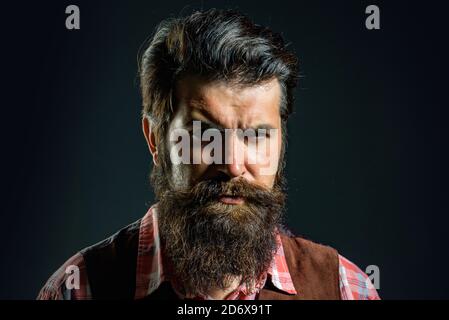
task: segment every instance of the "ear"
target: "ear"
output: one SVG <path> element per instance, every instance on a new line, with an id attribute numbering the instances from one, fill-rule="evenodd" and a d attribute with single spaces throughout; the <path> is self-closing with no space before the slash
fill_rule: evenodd
<path id="1" fill-rule="evenodd" d="M 156 166 L 158 165 L 158 153 L 156 137 L 155 133 L 148 118 L 149 117 L 143 116 L 142 121 L 142 129 L 150 152 L 153 158 L 153 161 Z"/>

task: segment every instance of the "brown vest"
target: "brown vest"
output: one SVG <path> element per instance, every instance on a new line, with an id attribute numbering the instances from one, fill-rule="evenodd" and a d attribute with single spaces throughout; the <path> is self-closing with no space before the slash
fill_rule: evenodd
<path id="1" fill-rule="evenodd" d="M 267 281 L 265 286 L 260 292 L 257 299 L 266 300 L 305 300 L 318 299 L 322 300 L 333 299 L 341 299 L 339 288 L 339 263 L 337 251 L 330 247 L 318 244 L 302 238 L 281 234 L 281 238 L 288 268 L 296 290 L 296 295 L 286 293 L 273 286 L 271 281 Z M 139 222 L 137 222 L 119 231 L 119 232 L 111 237 L 95 245 L 85 249 L 81 252 L 85 261 L 92 295 L 94 299 L 133 299 L 135 290 L 138 231 Z M 157 300 L 178 299 L 168 282 L 164 282 L 158 289 L 144 299 Z"/>
<path id="2" fill-rule="evenodd" d="M 325 300 L 341 300 L 339 286 L 339 263 L 338 254 L 336 250 L 330 247 L 318 244 L 308 240 L 298 237 L 290 237 L 283 234 L 281 237 L 287 264 L 297 294 L 293 295 L 281 291 L 272 285 L 264 287 L 259 294 L 259 299 L 264 300 L 310 300 L 314 299 Z"/>

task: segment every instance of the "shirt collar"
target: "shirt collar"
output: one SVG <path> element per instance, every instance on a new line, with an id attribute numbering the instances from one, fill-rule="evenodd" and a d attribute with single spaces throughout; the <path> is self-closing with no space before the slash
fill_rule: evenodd
<path id="1" fill-rule="evenodd" d="M 136 286 L 135 299 L 143 298 L 156 290 L 162 282 L 169 279 L 170 274 L 169 269 L 164 260 L 161 249 L 158 225 L 157 210 L 157 204 L 154 204 L 147 212 L 141 221 L 139 233 L 136 273 Z M 278 244 L 278 248 L 269 267 L 265 276 L 259 281 L 260 289 L 265 285 L 265 281 L 270 281 L 278 289 L 289 294 L 297 294 L 290 275 L 286 261 L 280 234 L 278 231 L 276 239 Z"/>

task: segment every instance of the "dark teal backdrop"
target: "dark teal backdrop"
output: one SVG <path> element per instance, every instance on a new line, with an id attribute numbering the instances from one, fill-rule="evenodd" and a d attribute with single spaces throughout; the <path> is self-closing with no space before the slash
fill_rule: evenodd
<path id="1" fill-rule="evenodd" d="M 99 241 L 142 216 L 153 199 L 147 178 L 151 161 L 140 129 L 140 101 L 136 72 L 138 48 L 160 20 L 201 8 L 238 8 L 256 21 L 281 32 L 300 58 L 302 76 L 297 94 L 296 112 L 290 119 L 287 172 L 289 183 L 288 223 L 295 232 L 319 242 L 331 245 L 363 269 L 370 264 L 380 267 L 380 296 L 387 299 L 418 298 L 449 298 L 446 271 L 449 267 L 447 231 L 448 222 L 448 81 L 446 9 L 440 1 L 427 1 L 417 5 L 407 1 L 258 1 L 253 3 L 236 1 L 26 1 L 2 3 L 1 30 L 2 91 L 0 136 L 1 142 L 1 246 L 0 299 L 33 299 L 49 275 L 77 250 Z M 76 3 L 81 9 L 81 30 L 72 32 L 65 29 L 65 6 Z M 365 28 L 365 7 L 376 3 L 381 9 L 381 30 L 370 31 Z"/>

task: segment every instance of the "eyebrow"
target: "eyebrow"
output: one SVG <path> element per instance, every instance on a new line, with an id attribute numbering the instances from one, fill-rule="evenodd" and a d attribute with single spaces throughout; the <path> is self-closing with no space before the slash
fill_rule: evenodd
<path id="1" fill-rule="evenodd" d="M 220 125 L 208 120 L 200 119 L 194 119 L 194 117 L 191 121 L 188 121 L 187 120 L 186 125 L 189 129 L 193 127 L 193 121 L 197 121 L 201 122 L 201 129 L 204 130 L 211 129 L 215 129 L 220 131 L 224 131 L 226 129 Z"/>
<path id="2" fill-rule="evenodd" d="M 187 126 L 191 127 L 192 125 L 191 121 L 201 121 L 201 128 L 205 127 L 207 129 L 215 129 L 220 131 L 224 131 L 226 129 L 232 129 L 230 128 L 226 128 L 210 119 L 213 118 L 209 112 L 205 107 L 206 105 L 201 101 L 191 101 L 189 105 L 194 109 L 198 110 L 204 118 L 202 119 L 196 119 L 193 117 L 191 117 L 191 120 L 187 122 Z M 268 131 L 272 129 L 278 129 L 272 125 L 268 123 L 263 123 L 253 127 L 247 127 L 237 128 L 243 130 L 252 129 L 256 130 L 264 129 Z"/>

